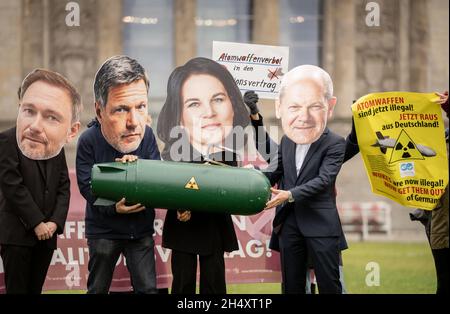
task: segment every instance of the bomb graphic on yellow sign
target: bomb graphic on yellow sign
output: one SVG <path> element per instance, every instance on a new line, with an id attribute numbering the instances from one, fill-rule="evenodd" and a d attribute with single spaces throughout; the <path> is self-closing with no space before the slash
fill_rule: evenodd
<path id="1" fill-rule="evenodd" d="M 377 142 L 371 146 L 380 147 L 381 153 L 386 154 L 388 148 L 392 148 L 389 163 L 393 163 L 404 160 L 413 159 L 421 160 L 426 159 L 423 157 L 432 157 L 436 156 L 436 152 L 429 147 L 420 144 L 416 144 L 413 140 L 403 128 L 397 138 L 398 139 L 393 139 L 388 136 L 383 136 L 381 132 L 376 132 Z"/>

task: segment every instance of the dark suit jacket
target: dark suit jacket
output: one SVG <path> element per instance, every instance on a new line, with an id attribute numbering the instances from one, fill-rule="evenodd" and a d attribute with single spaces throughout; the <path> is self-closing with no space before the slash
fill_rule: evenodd
<path id="1" fill-rule="evenodd" d="M 295 160 L 296 144 L 285 136 L 281 140 L 276 169 L 272 172 L 266 173 L 272 185 L 279 183 L 280 189 L 291 191 L 295 202 L 285 204 L 277 209 L 273 224 L 275 235 L 279 232 L 286 218 L 291 211 L 295 211 L 295 218 L 299 229 L 305 237 L 338 237 L 342 235 L 342 230 L 336 204 L 335 181 L 342 164 L 345 152 L 345 140 L 326 128 L 321 137 L 310 146 L 298 176 L 297 177 Z M 272 236 L 272 240 L 277 237 Z M 276 245 L 272 243 L 276 250 Z"/>
<path id="2" fill-rule="evenodd" d="M 353 141 L 350 134 L 349 134 L 346 139 L 345 148 L 346 146 L 345 150 L 344 163 L 352 158 L 359 153 L 359 146 L 357 142 L 357 138 L 355 141 L 353 138 Z"/>
<path id="3" fill-rule="evenodd" d="M 207 255 L 219 252 L 229 252 L 239 249 L 233 222 L 230 214 L 223 213 L 191 212 L 191 218 L 186 222 L 180 222 L 177 218 L 177 211 L 173 210 L 168 210 L 166 214 L 163 230 L 162 239 L 162 246 L 170 249 L 192 254 Z M 225 154 L 215 153 L 210 156 L 211 159 L 222 162 L 231 166 L 237 166 L 235 154 L 232 161 L 226 161 Z M 190 161 L 196 163 L 204 163 L 203 159 Z"/>
<path id="4" fill-rule="evenodd" d="M 32 160 L 24 156 L 18 147 L 16 139 L 16 127 L 0 133 L 0 244 L 31 246 L 35 245 L 38 240 L 33 229 L 41 222 L 51 221 L 57 224 L 57 230 L 52 238 L 46 241 L 49 248 L 56 248 L 56 234 L 62 234 L 69 207 L 70 191 L 70 183 L 64 150 L 54 157 L 45 161 Z"/>

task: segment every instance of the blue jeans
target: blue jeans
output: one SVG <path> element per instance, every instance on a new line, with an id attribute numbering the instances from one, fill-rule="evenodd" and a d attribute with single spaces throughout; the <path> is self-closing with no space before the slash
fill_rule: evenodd
<path id="1" fill-rule="evenodd" d="M 130 274 L 131 282 L 135 293 L 146 294 L 157 293 L 154 248 L 154 241 L 151 235 L 143 238 L 130 240 L 92 239 L 88 239 L 89 255 L 89 261 L 88 266 L 89 274 L 87 284 L 88 294 L 107 294 L 111 284 L 114 270 L 118 259 L 121 253 L 125 256 L 128 270 Z"/>

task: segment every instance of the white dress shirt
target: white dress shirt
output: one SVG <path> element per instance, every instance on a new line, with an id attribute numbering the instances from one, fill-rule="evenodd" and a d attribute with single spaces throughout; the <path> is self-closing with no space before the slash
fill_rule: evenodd
<path id="1" fill-rule="evenodd" d="M 299 173 L 311 144 L 297 144 L 296 147 L 295 161 L 296 165 L 296 171 L 298 177 Z M 291 203 L 295 201 L 290 190 L 289 192 L 288 190 L 289 194 L 288 202 Z"/>
<path id="2" fill-rule="evenodd" d="M 312 144 L 297 144 L 296 147 L 296 153 L 295 157 L 296 167 L 297 177 L 299 174 L 299 172 L 302 166 L 305 159 L 307 153 L 311 145 Z"/>

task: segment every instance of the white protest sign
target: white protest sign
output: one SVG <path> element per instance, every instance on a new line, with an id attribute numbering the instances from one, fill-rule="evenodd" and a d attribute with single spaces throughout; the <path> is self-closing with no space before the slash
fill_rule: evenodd
<path id="1" fill-rule="evenodd" d="M 214 41 L 212 59 L 226 67 L 232 75 L 242 93 L 248 90 L 252 90 L 256 92 L 260 98 L 271 99 L 275 99 L 279 91 L 282 77 L 288 70 L 289 47 L 261 45 Z"/>

